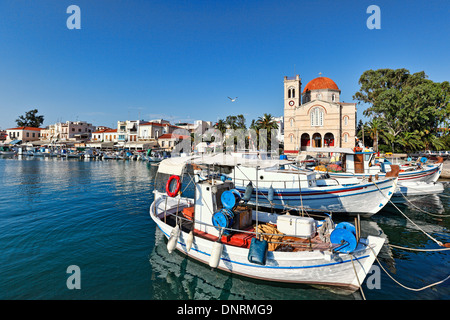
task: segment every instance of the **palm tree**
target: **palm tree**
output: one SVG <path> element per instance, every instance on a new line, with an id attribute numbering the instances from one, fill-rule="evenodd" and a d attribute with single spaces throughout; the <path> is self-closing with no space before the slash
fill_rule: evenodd
<path id="1" fill-rule="evenodd" d="M 274 130 L 278 129 L 278 123 L 276 122 L 271 114 L 264 113 L 263 117 L 258 117 L 258 118 L 256 122 L 256 129 L 258 133 L 258 138 L 261 137 L 259 133 L 261 129 L 263 129 L 267 130 L 267 140 L 268 146 L 272 145 L 271 139 L 272 135 L 271 133 L 272 129 Z M 262 143 L 259 139 L 259 144 Z"/>
<path id="2" fill-rule="evenodd" d="M 276 122 L 271 114 L 264 113 L 263 117 L 258 117 L 258 120 L 256 121 L 256 125 L 258 129 L 265 129 L 269 132 L 273 129 L 278 129 L 278 123 Z"/>
<path id="3" fill-rule="evenodd" d="M 366 133 L 368 133 L 373 142 L 373 148 L 375 152 L 378 152 L 378 138 L 381 133 L 382 135 L 382 124 L 381 120 L 377 118 L 373 118 L 369 123 L 365 125 L 365 129 Z"/>
<path id="4" fill-rule="evenodd" d="M 227 128 L 227 124 L 226 123 L 223 119 L 219 119 L 217 123 L 213 126 L 217 129 L 222 133 L 222 135 L 224 134 Z"/>

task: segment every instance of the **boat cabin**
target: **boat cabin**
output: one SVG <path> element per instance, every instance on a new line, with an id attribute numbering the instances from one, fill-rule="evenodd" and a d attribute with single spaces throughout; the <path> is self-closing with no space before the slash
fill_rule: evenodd
<path id="1" fill-rule="evenodd" d="M 375 152 L 356 152 L 352 154 L 342 154 L 342 163 L 343 171 L 351 173 L 357 173 L 370 175 L 374 175 L 386 171 L 381 170 L 381 167 L 386 168 L 383 166 L 379 166 L 375 161 Z"/>

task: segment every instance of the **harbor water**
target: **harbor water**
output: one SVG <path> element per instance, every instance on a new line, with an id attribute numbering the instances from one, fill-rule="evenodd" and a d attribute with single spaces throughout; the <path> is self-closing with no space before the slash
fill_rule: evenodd
<path id="1" fill-rule="evenodd" d="M 156 181 L 157 167 L 147 162 L 115 160 L 101 161 L 51 158 L 15 157 L 0 157 L 0 299 L 76 299 L 211 300 L 342 300 L 364 299 L 371 300 L 450 300 L 450 280 L 420 291 L 410 290 L 443 280 L 450 274 L 450 251 L 411 251 L 389 246 L 393 245 L 419 249 L 436 249 L 440 247 L 390 205 L 370 218 L 361 219 L 362 236 L 379 235 L 386 238 L 386 243 L 378 258 L 385 271 L 376 262 L 372 273 L 362 285 L 363 292 L 348 293 L 333 289 L 293 284 L 279 284 L 253 280 L 211 269 L 176 252 L 169 254 L 166 248 L 166 240 L 148 215 L 153 198 L 152 191 Z M 439 241 L 446 243 L 450 242 L 450 189 L 447 183 L 444 193 L 438 196 L 424 196 L 398 206 L 420 228 Z M 77 267 L 79 288 L 70 288 L 73 266 Z M 353 222 L 353 217 L 334 217 L 335 222 L 340 219 Z"/>

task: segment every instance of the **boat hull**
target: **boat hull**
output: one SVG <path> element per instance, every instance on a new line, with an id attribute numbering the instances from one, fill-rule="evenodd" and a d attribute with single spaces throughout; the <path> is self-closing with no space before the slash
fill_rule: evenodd
<path id="1" fill-rule="evenodd" d="M 399 183 L 403 182 L 412 181 L 421 181 L 425 182 L 432 183 L 436 182 L 439 178 L 442 172 L 443 164 L 441 163 L 439 164 L 426 166 L 420 170 L 406 171 L 400 172 L 398 177 Z M 355 177 L 361 179 L 366 178 L 370 175 L 366 173 L 356 173 L 334 172 L 328 172 L 329 176 L 333 178 L 351 178 Z M 377 173 L 379 179 L 384 179 L 387 173 L 383 173 L 379 172 L 381 173 Z"/>
<path id="2" fill-rule="evenodd" d="M 389 201 L 397 187 L 397 178 L 390 178 L 383 180 L 374 182 L 360 183 L 354 185 L 327 187 L 315 187 L 299 190 L 299 188 L 285 189 L 274 189 L 273 201 L 269 203 L 269 188 L 265 186 L 258 187 L 258 205 L 261 206 L 279 209 L 283 209 L 302 206 L 306 210 L 310 209 L 315 211 L 360 214 L 367 216 L 375 214 L 381 210 Z M 254 190 L 249 203 L 256 204 L 256 190 Z M 243 195 L 245 194 L 245 188 L 241 186 L 235 188 Z"/>

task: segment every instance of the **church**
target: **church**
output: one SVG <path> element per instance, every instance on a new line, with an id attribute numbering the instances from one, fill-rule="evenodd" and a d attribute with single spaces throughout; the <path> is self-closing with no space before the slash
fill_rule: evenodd
<path id="1" fill-rule="evenodd" d="M 320 76 L 308 82 L 302 92 L 302 82 L 298 74 L 294 77 L 284 77 L 284 152 L 294 154 L 300 151 L 305 151 L 307 147 L 322 148 L 332 147 L 349 148 L 355 148 L 356 126 L 357 116 L 356 103 L 348 103 L 340 102 L 340 95 L 341 91 L 334 81 L 329 78 Z"/>

